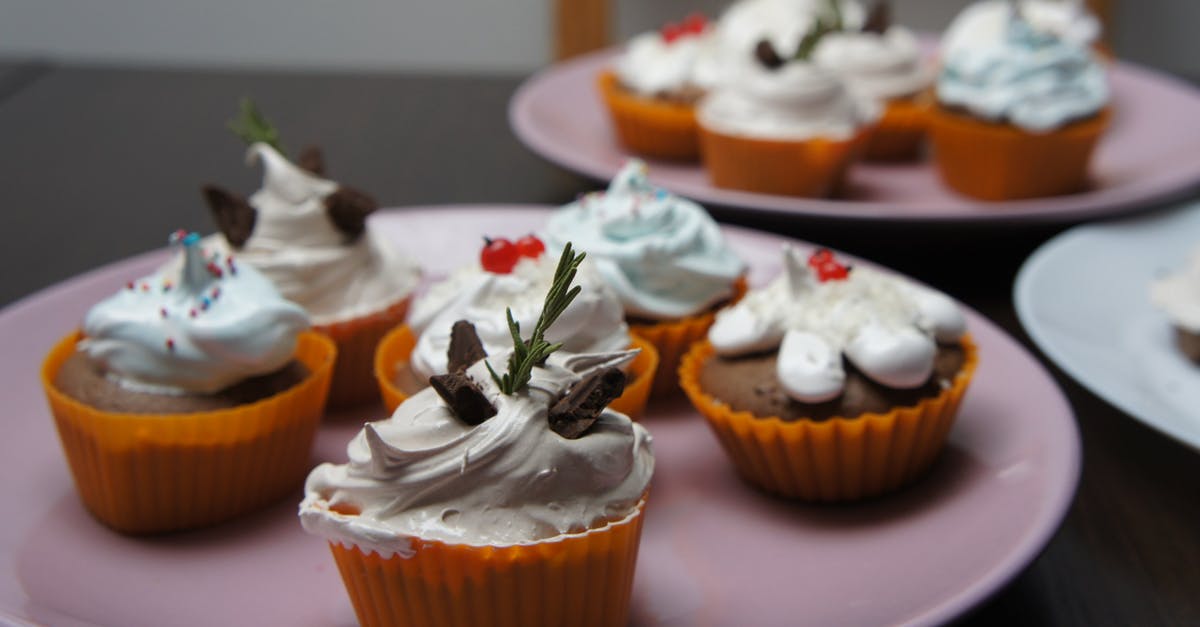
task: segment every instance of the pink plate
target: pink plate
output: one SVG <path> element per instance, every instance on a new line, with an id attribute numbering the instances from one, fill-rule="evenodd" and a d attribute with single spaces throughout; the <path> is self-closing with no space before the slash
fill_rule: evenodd
<path id="1" fill-rule="evenodd" d="M 926 480 L 898 495 L 865 504 L 833 507 L 790 504 L 758 493 L 738 480 L 703 420 L 684 402 L 653 405 L 645 422 L 654 434 L 658 462 L 634 589 L 634 625 L 715 625 L 940 623 L 957 616 L 1002 586 L 1036 555 L 1056 529 L 1072 497 L 1079 473 L 1080 443 L 1070 408 L 1045 369 L 1012 339 L 977 313 L 968 312 L 970 330 L 981 348 L 981 364 L 943 457 Z M 303 533 L 295 514 L 300 495 L 242 521 L 201 531 L 144 539 L 120 537 L 91 519 L 76 497 L 37 378 L 38 365 L 53 342 L 76 325 L 89 305 L 160 263 L 166 255 L 161 250 L 112 264 L 35 294 L 0 312 L 0 393 L 8 405 L 5 437 L 0 439 L 0 497 L 6 505 L 0 539 L 0 622 L 66 625 L 351 625 L 355 619 L 325 542 Z M 546 216 L 544 207 L 427 207 L 378 213 L 373 225 L 404 245 L 437 278 L 476 255 L 478 234 L 521 234 L 538 228 Z M 779 271 L 780 237 L 727 227 L 728 239 L 752 266 L 751 283 L 760 284 Z M 320 433 L 313 461 L 345 461 L 344 445 L 363 422 L 384 417 L 378 409 L 331 419 Z"/>
<path id="2" fill-rule="evenodd" d="M 1200 184 L 1200 125 L 1187 123 L 1200 115 L 1200 92 L 1168 76 L 1126 63 L 1113 63 L 1110 74 L 1114 97 L 1112 125 L 1093 158 L 1093 187 L 1087 192 L 1052 198 L 986 203 L 959 196 L 942 185 L 930 162 L 910 165 L 856 165 L 851 172 L 849 198 L 834 200 L 807 199 L 726 190 L 711 186 L 700 164 L 651 162 L 650 177 L 655 183 L 696 200 L 755 213 L 784 216 L 929 222 L 1041 222 L 1083 220 L 1136 210 L 1187 195 Z M 509 120 L 518 138 L 536 152 L 559 165 L 601 180 L 610 179 L 629 156 L 616 142 L 595 85 L 595 78 L 615 53 L 609 49 L 553 66 L 533 76 L 520 87 L 510 102 Z M 723 209 L 712 207 L 719 216 Z"/>

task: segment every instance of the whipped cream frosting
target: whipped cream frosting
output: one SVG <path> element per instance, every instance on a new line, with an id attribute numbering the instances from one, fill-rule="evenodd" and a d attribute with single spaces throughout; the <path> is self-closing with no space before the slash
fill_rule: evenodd
<path id="1" fill-rule="evenodd" d="M 202 249 L 198 234 L 178 234 L 172 238 L 183 246 L 182 259 L 171 262 L 152 275 L 130 282 L 125 289 L 95 305 L 86 315 L 83 326 L 85 337 L 78 346 L 94 362 L 101 365 L 114 381 L 135 390 L 172 394 L 217 392 L 247 378 L 276 371 L 291 360 L 299 333 L 310 326 L 304 309 L 284 299 L 263 275 L 223 254 Z"/>
<path id="2" fill-rule="evenodd" d="M 504 395 L 493 382 L 482 359 L 467 371 L 497 410 L 497 414 L 474 427 L 460 421 L 432 388 L 424 390 L 403 403 L 389 419 L 368 424 L 348 445 L 349 464 L 321 464 L 310 473 L 300 511 L 301 523 L 309 532 L 391 556 L 411 556 L 413 539 L 472 545 L 507 545 L 551 539 L 564 534 L 577 533 L 630 516 L 646 491 L 655 465 L 649 432 L 620 413 L 605 409 L 589 432 L 577 439 L 564 439 L 548 427 L 548 405 L 593 370 L 632 358 L 632 352 L 611 355 L 573 356 L 561 366 L 534 368 L 531 383 L 512 396 Z M 486 358 L 499 370 L 507 360 L 507 352 Z M 352 507 L 358 514 L 338 513 Z"/>
<path id="3" fill-rule="evenodd" d="M 712 92 L 701 101 L 697 110 L 698 121 L 703 126 L 723 134 L 778 140 L 805 140 L 818 137 L 842 141 L 852 137 L 864 126 L 874 121 L 881 111 L 878 102 L 851 92 L 834 73 L 816 64 L 802 61 L 792 61 L 774 70 L 756 64 L 749 66 L 728 84 Z"/>
<path id="4" fill-rule="evenodd" d="M 910 30 L 901 26 L 892 26 L 882 34 L 872 32 L 850 31 L 830 33 L 821 39 L 814 52 L 814 62 L 840 76 L 845 80 L 849 88 L 866 97 L 882 101 L 911 96 L 931 85 L 934 77 L 933 65 L 923 60 L 919 40 Z"/>
<path id="5" fill-rule="evenodd" d="M 1182 270 L 1154 281 L 1150 287 L 1150 296 L 1153 303 L 1168 315 L 1175 325 L 1188 331 L 1200 333 L 1200 249 L 1192 253 L 1188 263 Z"/>
<path id="6" fill-rule="evenodd" d="M 1097 42 L 1102 30 L 1099 20 L 1087 10 L 1082 0 L 1019 0 L 1021 15 L 1035 30 L 1053 34 L 1073 44 L 1083 47 L 1089 47 Z M 972 3 L 959 13 L 945 31 L 941 40 L 942 56 L 963 48 L 972 48 L 981 41 L 996 41 L 1002 39 L 1012 15 L 1011 0 L 983 0 Z"/>
<path id="7" fill-rule="evenodd" d="M 545 296 L 553 283 L 557 257 L 546 253 L 535 259 L 522 258 L 509 274 L 499 274 L 486 271 L 477 263 L 459 269 L 445 280 L 434 285 L 413 303 L 408 322 L 418 338 L 411 357 L 410 367 L 421 380 L 447 371 L 447 354 L 453 324 L 459 320 L 471 321 L 488 354 L 494 354 L 512 346 L 512 337 L 507 324 L 506 309 L 511 309 L 514 318 L 525 332 L 532 330 L 543 308 Z M 577 272 L 576 283 L 582 290 L 547 331 L 546 338 L 551 343 L 563 343 L 562 352 L 577 353 L 611 352 L 627 348 L 631 341 L 621 306 L 616 296 L 594 271 L 594 263 L 589 253 Z"/>
<path id="8" fill-rule="evenodd" d="M 264 168 L 263 186 L 248 199 L 257 213 L 254 230 L 241 249 L 235 249 L 219 234 L 212 239 L 267 276 L 285 297 L 303 306 L 317 325 L 325 325 L 379 312 L 407 297 L 417 285 L 419 271 L 413 262 L 399 253 L 370 228 L 352 243 L 334 227 L 326 213 L 325 198 L 339 188 L 337 183 L 317 176 L 296 166 L 267 144 L 255 143 L 248 151 L 248 162 L 260 161 Z"/>
<path id="9" fill-rule="evenodd" d="M 900 389 L 920 388 L 931 376 L 938 343 L 957 343 L 965 331 L 965 318 L 955 303 L 944 294 L 862 266 L 853 268 L 846 279 L 820 281 L 796 247 L 784 247 L 785 273 L 765 288 L 749 292 L 740 302 L 718 313 L 708 337 L 718 355 L 734 357 L 778 348 L 777 377 L 783 389 L 795 400 L 817 404 L 840 396 L 845 380 L 843 356 L 866 376 L 885 386 Z"/>
<path id="10" fill-rule="evenodd" d="M 745 270 L 745 265 L 727 246 L 717 224 L 699 205 L 649 184 L 645 162 L 631 159 L 613 179 L 607 191 L 589 194 L 555 212 L 547 222 L 544 237 L 549 248 L 560 251 L 569 242 L 589 255 L 587 260 L 616 293 L 627 314 L 653 319 L 674 319 L 694 314 L 733 295 L 733 285 Z"/>
<path id="11" fill-rule="evenodd" d="M 642 33 L 630 40 L 623 53 L 614 63 L 614 70 L 622 85 L 633 92 L 647 96 L 677 93 L 691 89 L 705 90 L 713 86 L 720 78 L 720 61 L 715 38 L 711 29 L 700 33 L 686 33 L 669 42 L 657 31 Z"/>

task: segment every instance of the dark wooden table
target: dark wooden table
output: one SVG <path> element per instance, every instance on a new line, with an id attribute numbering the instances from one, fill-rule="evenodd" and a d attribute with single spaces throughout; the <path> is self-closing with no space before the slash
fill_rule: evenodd
<path id="1" fill-rule="evenodd" d="M 85 270 L 163 245 L 163 234 L 177 228 L 212 230 L 197 187 L 210 180 L 245 192 L 256 187 L 258 171 L 242 166 L 240 144 L 222 129 L 240 96 L 253 96 L 294 146 L 320 142 L 333 176 L 376 195 L 387 207 L 437 203 L 562 203 L 599 185 L 540 160 L 517 142 L 506 124 L 506 104 L 520 77 L 251 73 L 86 69 L 0 60 L 0 182 L 3 195 L 0 306 Z M 1064 524 L 1043 553 L 1007 587 L 962 620 L 963 624 L 1142 625 L 1200 623 L 1200 454 L 1161 435 L 1095 397 L 1059 371 L 1051 368 L 1073 405 L 1083 437 L 1084 467 L 1078 494 Z M 1063 227 L 1008 228 L 908 227 L 745 219 L 736 221 L 859 254 L 929 282 L 984 313 L 1035 351 L 1017 321 L 1011 301 L 1011 282 L 1024 257 Z"/>

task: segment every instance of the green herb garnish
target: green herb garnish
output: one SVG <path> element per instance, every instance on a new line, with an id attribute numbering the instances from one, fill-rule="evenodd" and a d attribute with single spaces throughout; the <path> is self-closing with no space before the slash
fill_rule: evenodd
<path id="1" fill-rule="evenodd" d="M 512 395 L 528 383 L 531 377 L 533 367 L 544 364 L 547 357 L 562 347 L 561 343 L 552 344 L 543 339 L 546 332 L 580 292 L 580 286 L 570 287 L 578 268 L 587 253 L 574 254 L 571 244 L 567 243 L 556 267 L 552 284 L 547 294 L 542 311 L 536 323 L 531 338 L 526 341 L 521 338 L 519 324 L 514 319 L 510 308 L 506 308 L 506 317 L 514 345 L 514 352 L 510 355 L 507 372 L 502 376 L 498 375 L 489 362 L 485 363 L 493 379 L 505 395 Z"/>
<path id="2" fill-rule="evenodd" d="M 810 58 L 818 43 L 825 35 L 844 30 L 844 25 L 839 0 L 827 0 L 827 11 L 815 18 L 811 27 L 801 40 L 794 56 L 796 60 L 806 61 Z"/>
<path id="3" fill-rule="evenodd" d="M 261 114 L 253 100 L 244 97 L 240 102 L 239 117 L 227 123 L 228 128 L 248 145 L 260 142 L 266 143 L 281 153 L 285 152 L 281 144 L 278 130 Z"/>

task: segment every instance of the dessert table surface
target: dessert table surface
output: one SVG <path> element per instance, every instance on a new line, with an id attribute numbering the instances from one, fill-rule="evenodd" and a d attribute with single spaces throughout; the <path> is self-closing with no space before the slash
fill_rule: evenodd
<path id="1" fill-rule="evenodd" d="M 3 195 L 0 307 L 85 271 L 165 244 L 165 234 L 179 227 L 206 232 L 213 229 L 198 186 L 211 181 L 242 192 L 257 188 L 258 170 L 243 165 L 241 143 L 224 129 L 242 95 L 253 97 L 281 131 L 287 147 L 322 146 L 330 176 L 373 194 L 386 208 L 449 203 L 563 203 L 602 186 L 544 161 L 522 146 L 509 129 L 506 104 L 523 77 L 503 76 L 180 70 L 71 66 L 26 59 L 0 59 L 0 191 Z M 1033 563 L 997 594 L 960 619 L 966 625 L 1048 624 L 1057 625 L 1200 624 L 1200 452 L 1158 433 L 1096 397 L 1043 359 L 1074 407 L 1082 439 L 1084 462 L 1078 493 L 1059 531 Z M 877 262 L 936 286 L 990 318 L 1042 358 L 1017 321 L 1011 297 L 1013 278 L 1026 257 L 1064 225 L 907 225 L 725 213 L 742 225 L 824 244 Z"/>

